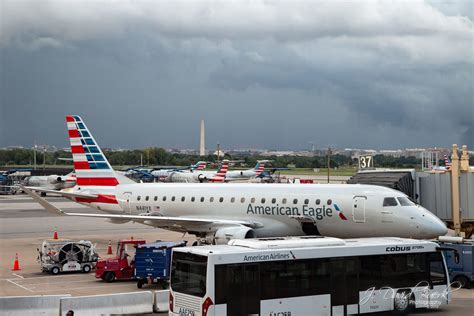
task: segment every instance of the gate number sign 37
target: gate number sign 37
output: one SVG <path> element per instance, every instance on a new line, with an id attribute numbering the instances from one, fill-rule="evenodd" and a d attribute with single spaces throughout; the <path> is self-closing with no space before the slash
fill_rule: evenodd
<path id="1" fill-rule="evenodd" d="M 360 156 L 359 159 L 359 169 L 372 168 L 373 166 L 373 158 L 371 155 L 368 155 L 364 156 Z"/>

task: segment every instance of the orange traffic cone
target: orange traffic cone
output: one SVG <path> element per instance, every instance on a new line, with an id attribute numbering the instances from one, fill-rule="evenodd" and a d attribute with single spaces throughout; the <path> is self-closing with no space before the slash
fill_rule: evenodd
<path id="1" fill-rule="evenodd" d="M 109 241 L 107 250 L 107 254 L 110 254 L 108 255 L 112 254 L 112 247 L 110 239 Z"/>
<path id="2" fill-rule="evenodd" d="M 56 231 L 54 231 L 53 239 L 57 240 L 58 238 L 58 232 Z"/>
<path id="3" fill-rule="evenodd" d="M 21 270 L 19 265 L 18 254 L 17 252 L 16 254 L 14 263 L 13 268 L 12 270 L 15 271 Z"/>

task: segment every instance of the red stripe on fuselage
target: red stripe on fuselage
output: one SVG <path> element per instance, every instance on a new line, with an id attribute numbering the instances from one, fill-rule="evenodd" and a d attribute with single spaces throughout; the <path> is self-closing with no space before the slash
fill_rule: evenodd
<path id="1" fill-rule="evenodd" d="M 66 121 L 69 122 L 75 122 L 75 120 L 73 116 L 66 116 Z"/>
<path id="2" fill-rule="evenodd" d="M 99 194 L 97 198 L 90 198 L 92 199 L 86 198 L 76 198 L 76 202 L 81 203 L 99 203 L 114 204 L 118 204 L 118 202 L 115 196 L 116 195 L 111 195 Z"/>
<path id="3" fill-rule="evenodd" d="M 90 178 L 78 177 L 77 180 L 77 185 L 84 186 L 115 186 L 119 184 L 116 178 Z"/>

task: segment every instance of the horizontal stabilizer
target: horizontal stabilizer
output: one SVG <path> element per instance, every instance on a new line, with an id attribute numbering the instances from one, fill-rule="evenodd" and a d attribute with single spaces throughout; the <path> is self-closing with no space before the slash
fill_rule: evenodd
<path id="1" fill-rule="evenodd" d="M 44 189 L 39 187 L 30 187 L 20 186 L 21 189 L 26 191 L 27 192 L 29 191 L 27 190 L 34 191 L 60 195 L 65 197 L 74 198 L 97 199 L 98 195 L 82 193 L 72 192 L 63 191 L 53 190 Z"/>

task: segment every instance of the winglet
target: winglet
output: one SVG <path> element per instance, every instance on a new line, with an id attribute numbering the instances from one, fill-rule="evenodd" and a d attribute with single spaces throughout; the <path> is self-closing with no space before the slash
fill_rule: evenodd
<path id="1" fill-rule="evenodd" d="M 69 215 L 63 211 L 50 203 L 48 201 L 41 197 L 35 192 L 31 189 L 27 187 L 20 185 L 21 189 L 27 193 L 31 198 L 37 202 L 47 210 L 47 211 L 56 215 Z"/>

